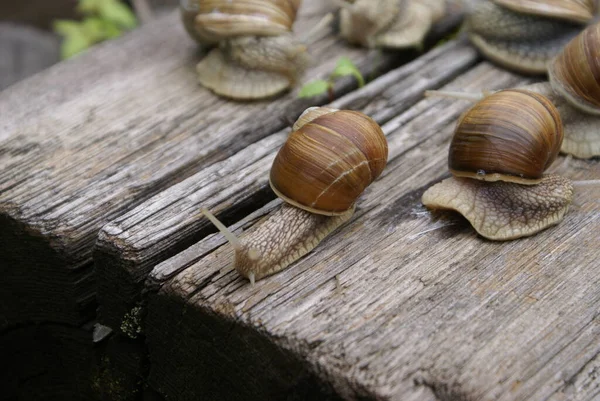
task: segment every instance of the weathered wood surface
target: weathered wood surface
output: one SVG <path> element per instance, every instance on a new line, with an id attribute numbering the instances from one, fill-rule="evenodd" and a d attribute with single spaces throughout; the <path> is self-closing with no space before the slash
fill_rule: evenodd
<path id="1" fill-rule="evenodd" d="M 236 103 L 220 99 L 197 85 L 193 66 L 201 58 L 196 46 L 183 30 L 176 12 L 115 41 L 99 45 L 93 50 L 12 87 L 0 94 L 0 113 L 3 117 L 0 129 L 0 235 L 0 258 L 7 261 L 2 267 L 3 279 L 0 283 L 0 326 L 26 321 L 57 321 L 80 325 L 94 315 L 95 286 L 92 263 L 92 246 L 100 227 L 155 194 L 193 174 L 203 167 L 224 159 L 247 146 L 281 129 L 306 107 L 307 101 L 298 100 L 294 91 L 275 101 Z M 403 61 L 402 57 L 349 47 L 330 35 L 310 46 L 315 63 L 305 78 L 325 77 L 333 68 L 340 55 L 350 56 L 367 76 L 390 68 Z M 314 25 L 331 6 L 327 2 L 304 1 L 296 29 L 301 32 Z M 336 91 L 341 94 L 352 89 L 356 83 L 349 79 L 341 82 Z M 325 97 L 310 101 L 324 103 Z"/>
<path id="2" fill-rule="evenodd" d="M 169 397 L 183 400 L 206 394 L 224 399 L 265 399 L 293 392 L 299 382 L 346 399 L 423 400 L 591 400 L 599 397 L 600 303 L 598 260 L 600 256 L 600 189 L 592 186 L 578 191 L 575 204 L 561 224 L 532 237 L 509 242 L 490 242 L 479 237 L 463 219 L 451 213 L 430 213 L 419 204 L 423 190 L 446 176 L 447 149 L 453 124 L 468 103 L 426 98 L 384 125 L 390 144 L 390 163 L 380 179 L 366 191 L 351 222 L 320 244 L 316 250 L 286 270 L 251 286 L 230 267 L 232 253 L 219 234 L 210 236 L 154 268 L 147 284 L 150 298 L 146 328 L 151 363 L 150 384 Z M 490 89 L 515 85 L 523 79 L 482 63 L 450 84 L 449 88 Z M 563 174 L 574 179 L 600 179 L 600 161 L 572 160 Z M 234 228 L 248 230 L 278 203 L 274 201 L 256 213 L 240 221 Z M 236 177 L 218 177 L 223 189 L 235 185 Z M 266 174 L 253 187 L 262 188 L 266 182 Z M 197 362 L 210 360 L 210 367 Z"/>
<path id="3" fill-rule="evenodd" d="M 264 204 L 275 197 L 267 186 L 268 171 L 277 150 L 283 143 L 289 132 L 287 128 L 255 143 L 227 159 L 203 169 L 196 174 L 152 198 L 107 225 L 100 231 L 95 254 L 95 259 L 99 282 L 99 298 L 102 323 L 117 329 L 124 327 L 131 335 L 135 335 L 124 318 L 142 299 L 143 283 L 153 266 L 165 259 L 165 255 L 175 249 L 183 249 L 216 229 L 198 214 L 202 206 L 208 207 L 228 222 Z M 333 103 L 333 107 L 360 110 L 370 115 L 381 124 L 408 108 L 423 95 L 424 90 L 438 87 L 472 66 L 477 58 L 475 51 L 463 42 L 452 42 L 433 50 L 423 56 Z"/>

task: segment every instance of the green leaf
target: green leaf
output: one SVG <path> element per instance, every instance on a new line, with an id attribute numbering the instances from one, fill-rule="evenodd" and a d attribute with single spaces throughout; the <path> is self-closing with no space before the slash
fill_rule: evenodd
<path id="1" fill-rule="evenodd" d="M 104 26 L 104 30 L 105 36 L 106 39 L 110 39 L 115 38 L 119 36 L 123 33 L 123 29 L 122 29 L 113 22 L 112 21 L 104 20 L 103 22 Z"/>
<path id="2" fill-rule="evenodd" d="M 79 0 L 79 3 L 77 7 L 77 11 L 82 12 L 80 13 L 91 15 L 98 14 L 102 5 L 106 0 Z"/>
<path id="3" fill-rule="evenodd" d="M 65 59 L 69 58 L 82 51 L 90 47 L 93 43 L 90 41 L 83 35 L 72 35 L 65 37 L 61 45 L 61 58 Z"/>
<path id="4" fill-rule="evenodd" d="M 85 35 L 90 42 L 98 42 L 106 39 L 105 30 L 104 26 L 105 24 L 103 20 L 99 18 L 95 17 L 88 17 L 82 21 L 82 27 Z"/>
<path id="5" fill-rule="evenodd" d="M 71 20 L 57 20 L 53 22 L 53 30 L 62 36 L 66 36 L 77 35 L 81 33 L 81 23 L 77 21 Z"/>
<path id="6" fill-rule="evenodd" d="M 105 19 L 113 22 L 119 26 L 129 29 L 136 27 L 137 23 L 136 17 L 132 11 L 125 5 L 115 0 L 104 0 L 99 11 L 100 16 Z"/>
<path id="7" fill-rule="evenodd" d="M 316 80 L 309 82 L 302 87 L 298 93 L 298 97 L 303 98 L 308 98 L 322 94 L 327 92 L 331 84 L 327 81 L 323 80 Z"/>
<path id="8" fill-rule="evenodd" d="M 358 83 L 359 87 L 361 87 L 365 85 L 364 79 L 360 71 L 349 58 L 345 57 L 341 57 L 338 61 L 336 67 L 331 74 L 331 77 L 334 78 L 351 75 L 354 76 Z"/>

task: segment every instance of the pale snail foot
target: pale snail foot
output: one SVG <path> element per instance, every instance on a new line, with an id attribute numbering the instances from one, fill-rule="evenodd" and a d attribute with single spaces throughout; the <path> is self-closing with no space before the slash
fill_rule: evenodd
<path id="1" fill-rule="evenodd" d="M 291 34 L 270 37 L 243 37 L 221 42 L 219 48 L 213 49 L 197 66 L 198 79 L 202 85 L 225 97 L 241 100 L 247 100 L 268 98 L 277 95 L 293 86 L 299 77 L 309 65 L 309 58 L 306 46 L 297 41 Z"/>
<path id="2" fill-rule="evenodd" d="M 465 28 L 469 33 L 469 38 L 472 43 L 485 57 L 506 68 L 523 73 L 534 74 L 545 73 L 548 64 L 565 45 L 584 28 L 574 23 L 553 18 L 523 14 L 504 8 L 489 0 L 475 2 L 471 11 L 465 19 Z"/>
<path id="3" fill-rule="evenodd" d="M 488 182 L 465 178 L 450 177 L 426 190 L 422 197 L 422 203 L 429 208 L 454 210 L 463 215 L 480 235 L 491 240 L 509 240 L 532 235 L 549 227 L 558 224 L 563 218 L 573 198 L 573 186 L 570 180 L 557 175 L 545 175 L 540 184 L 527 186 L 506 182 Z"/>
<path id="4" fill-rule="evenodd" d="M 198 76 L 198 80 L 201 85 L 211 90 L 218 95 L 229 98 L 240 100 L 247 100 L 272 97 L 288 89 L 290 85 L 289 80 L 284 75 L 277 73 L 258 70 L 248 70 L 242 67 L 227 62 L 220 48 L 215 48 L 197 65 L 196 69 Z"/>
<path id="5" fill-rule="evenodd" d="M 576 32 L 571 35 L 567 35 L 553 39 L 547 42 L 532 43 L 528 42 L 515 42 L 487 39 L 475 33 L 469 34 L 469 38 L 472 43 L 485 57 L 503 67 L 515 71 L 528 74 L 544 74 L 547 70 L 547 66 L 560 50 L 565 45 L 576 35 Z"/>
<path id="6" fill-rule="evenodd" d="M 342 215 L 334 216 L 327 216 L 311 213 L 282 202 L 281 207 L 266 220 L 240 238 L 241 249 L 236 250 L 234 266 L 238 273 L 252 282 L 281 271 L 289 265 L 311 251 L 328 235 L 351 218 L 354 212 L 354 207 Z"/>

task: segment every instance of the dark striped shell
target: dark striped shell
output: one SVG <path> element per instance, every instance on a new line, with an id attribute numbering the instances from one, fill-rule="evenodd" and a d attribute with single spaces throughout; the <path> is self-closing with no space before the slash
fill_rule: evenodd
<path id="1" fill-rule="evenodd" d="M 497 92 L 481 100 L 465 113 L 458 122 L 450 147 L 449 156 L 449 169 L 456 176 L 466 177 L 489 181 L 506 181 L 524 184 L 534 184 L 540 181 L 544 172 L 557 157 L 563 138 L 563 130 L 559 112 L 549 99 L 542 95 L 530 91 L 513 89 Z"/>
<path id="2" fill-rule="evenodd" d="M 575 107 L 589 114 L 600 115 L 600 23 L 596 23 L 586 29 L 571 41 L 551 64 L 548 70 L 549 78 L 553 89 L 559 93 Z"/>
<path id="3" fill-rule="evenodd" d="M 339 215 L 352 208 L 359 196 L 371 182 L 379 176 L 387 163 L 388 150 L 387 141 L 379 125 L 369 117 L 361 113 L 353 111 L 329 109 L 313 108 L 308 110 L 299 119 L 303 124 L 298 124 L 278 153 L 271 169 L 270 178 L 271 187 L 277 195 L 287 202 L 310 212 L 326 215 Z"/>

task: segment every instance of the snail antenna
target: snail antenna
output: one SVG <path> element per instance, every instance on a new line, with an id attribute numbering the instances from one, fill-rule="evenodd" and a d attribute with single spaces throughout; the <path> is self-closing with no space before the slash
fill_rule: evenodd
<path id="1" fill-rule="evenodd" d="M 201 210 L 202 214 L 204 214 L 218 229 L 225 237 L 231 244 L 235 250 L 241 250 L 242 246 L 240 240 L 221 222 L 204 206 Z"/>

